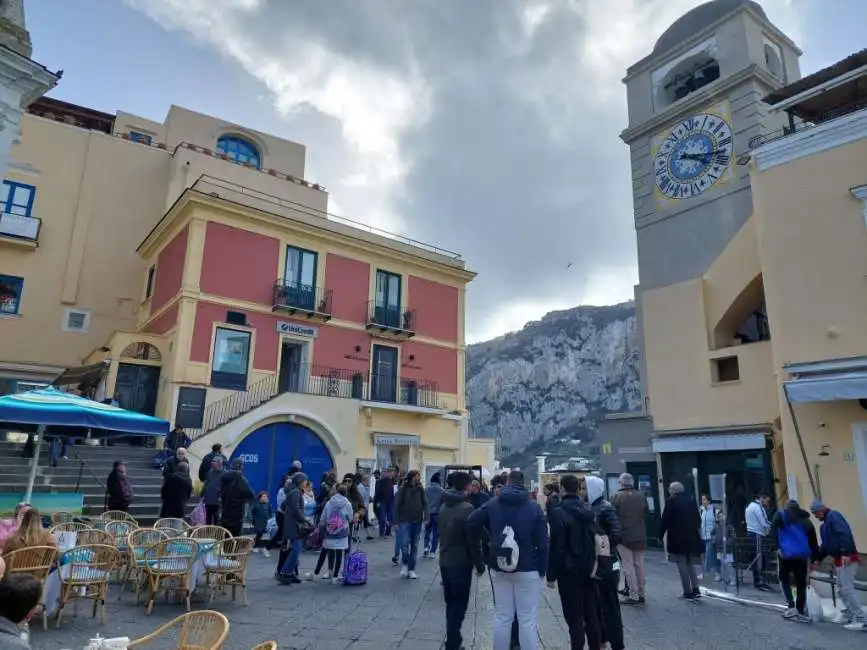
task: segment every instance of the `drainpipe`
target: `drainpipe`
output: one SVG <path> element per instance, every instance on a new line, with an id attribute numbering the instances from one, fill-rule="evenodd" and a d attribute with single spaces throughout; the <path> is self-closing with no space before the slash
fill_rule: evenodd
<path id="1" fill-rule="evenodd" d="M 816 483 L 812 473 L 797 419 L 791 402 L 788 393 L 786 385 L 783 383 L 783 389 L 787 405 L 796 435 L 804 464 L 807 472 L 814 498 L 820 498 Z"/>

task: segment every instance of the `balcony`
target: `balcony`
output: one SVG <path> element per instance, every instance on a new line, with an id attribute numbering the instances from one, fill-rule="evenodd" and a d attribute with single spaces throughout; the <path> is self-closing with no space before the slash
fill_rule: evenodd
<path id="1" fill-rule="evenodd" d="M 280 395 L 290 393 L 345 399 L 356 399 L 369 404 L 388 405 L 398 405 L 406 410 L 422 410 L 434 414 L 443 410 L 439 397 L 437 382 L 417 379 L 403 379 L 398 383 L 393 375 L 383 376 L 327 366 L 308 364 L 299 364 L 293 368 L 272 374 L 249 386 L 246 391 L 236 391 L 206 407 L 203 417 L 203 428 L 187 431 L 192 438 L 196 439 L 236 419 Z"/>
<path id="2" fill-rule="evenodd" d="M 368 302 L 368 318 L 366 330 L 376 330 L 381 334 L 387 334 L 402 338 L 410 338 L 415 336 L 416 319 L 415 310 L 405 309 L 398 305 L 384 305 L 374 300 Z"/>
<path id="3" fill-rule="evenodd" d="M 331 319 L 332 290 L 325 288 L 279 279 L 274 282 L 272 311 L 279 311 L 294 315 L 301 315 L 311 319 L 316 319 L 325 322 Z"/>
<path id="4" fill-rule="evenodd" d="M 439 398 L 438 387 L 436 382 L 418 379 L 402 379 L 398 382 L 393 375 L 385 375 L 373 373 L 370 378 L 367 394 L 367 401 L 374 402 L 432 409 L 442 409 Z"/>
<path id="5" fill-rule="evenodd" d="M 41 227 L 41 219 L 34 217 L 29 217 L 8 213 L 2 213 L 0 216 L 0 238 L 9 243 L 20 245 L 27 248 L 36 248 L 38 245 L 38 240 Z"/>

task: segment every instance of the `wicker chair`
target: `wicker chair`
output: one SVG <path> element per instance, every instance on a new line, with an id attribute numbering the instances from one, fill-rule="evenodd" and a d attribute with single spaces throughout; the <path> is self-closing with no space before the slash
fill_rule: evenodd
<path id="1" fill-rule="evenodd" d="M 203 610 L 184 614 L 162 625 L 149 635 L 132 641 L 127 647 L 131 650 L 145 646 L 155 641 L 159 641 L 174 636 L 174 628 L 179 628 L 177 644 L 174 650 L 221 650 L 229 631 L 229 621 L 223 614 L 213 611 Z"/>
<path id="2" fill-rule="evenodd" d="M 182 519 L 176 518 L 164 518 L 158 520 L 154 525 L 155 529 L 164 531 L 171 537 L 179 537 L 184 536 L 190 531 L 191 527 L 189 524 Z"/>
<path id="3" fill-rule="evenodd" d="M 6 567 L 6 576 L 15 573 L 28 573 L 39 579 L 43 584 L 43 591 L 45 581 L 50 571 L 55 565 L 58 554 L 57 548 L 49 546 L 36 546 L 12 551 L 4 556 Z M 47 630 L 48 625 L 44 602 L 40 602 L 42 609 L 43 627 Z"/>
<path id="4" fill-rule="evenodd" d="M 115 541 L 112 535 L 102 530 L 88 528 L 78 532 L 76 538 L 76 545 L 90 545 L 94 544 L 114 546 L 115 545 Z"/>
<path id="5" fill-rule="evenodd" d="M 209 603 L 213 602 L 217 590 L 224 591 L 226 587 L 232 587 L 232 599 L 236 600 L 236 591 L 239 586 L 243 590 L 244 604 L 248 606 L 246 590 L 246 577 L 247 563 L 253 547 L 253 541 L 250 537 L 227 538 L 216 543 L 205 559 L 205 570 L 206 580 L 210 595 Z"/>
<path id="6" fill-rule="evenodd" d="M 75 517 L 73 513 L 65 511 L 57 511 L 52 514 L 51 519 L 52 525 L 63 523 L 72 522 L 74 521 Z"/>
<path id="7" fill-rule="evenodd" d="M 142 584 L 147 580 L 147 573 L 145 569 L 145 551 L 155 544 L 168 538 L 167 534 L 163 531 L 153 529 L 139 528 L 129 533 L 125 550 L 125 560 L 120 579 L 120 587 L 118 595 L 118 601 L 122 598 L 123 592 L 126 585 L 132 582 L 135 586 L 136 604 L 140 603 L 140 595 Z"/>
<path id="8" fill-rule="evenodd" d="M 68 533 L 72 532 L 77 533 L 82 531 L 88 529 L 87 525 L 82 523 L 69 521 L 71 522 L 64 522 L 53 525 L 48 531 L 53 534 L 58 533 Z"/>
<path id="9" fill-rule="evenodd" d="M 110 520 L 105 523 L 104 531 L 113 538 L 113 544 L 122 550 L 126 545 L 127 538 L 130 533 L 137 528 L 137 524 L 123 520 Z"/>
<path id="10" fill-rule="evenodd" d="M 189 536 L 195 539 L 209 539 L 219 541 L 233 537 L 232 536 L 231 532 L 223 527 L 214 525 L 202 525 L 194 528 L 190 531 Z"/>
<path id="11" fill-rule="evenodd" d="M 199 545 L 197 541 L 189 538 L 179 537 L 162 540 L 146 549 L 144 553 L 144 566 L 148 579 L 148 601 L 147 614 L 151 613 L 155 596 L 160 589 L 168 588 L 179 591 L 184 592 L 187 612 L 191 610 L 190 597 L 195 586 L 192 582 L 192 572 L 193 566 L 199 555 Z"/>
<path id="12" fill-rule="evenodd" d="M 60 626 L 65 606 L 74 600 L 89 599 L 94 601 L 93 616 L 100 610 L 101 622 L 105 625 L 105 605 L 111 573 L 120 565 L 121 553 L 114 546 L 102 545 L 76 546 L 62 554 L 59 559 L 60 566 L 59 573 L 61 585 L 60 601 L 56 617 L 56 626 Z"/>
<path id="13" fill-rule="evenodd" d="M 124 511 L 116 510 L 110 510 L 102 513 L 99 518 L 104 521 L 122 521 L 131 523 L 136 527 L 138 527 L 138 521 L 130 514 Z"/>
<path id="14" fill-rule="evenodd" d="M 267 641 L 256 646 L 251 650 L 278 650 L 277 645 L 275 641 Z"/>

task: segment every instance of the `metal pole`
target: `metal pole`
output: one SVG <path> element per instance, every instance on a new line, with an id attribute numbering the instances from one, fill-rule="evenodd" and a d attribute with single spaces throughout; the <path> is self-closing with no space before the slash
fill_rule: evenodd
<path id="1" fill-rule="evenodd" d="M 40 425 L 37 430 L 36 439 L 33 457 L 31 460 L 31 464 L 26 491 L 23 501 L 29 503 L 32 498 L 33 490 L 35 483 L 39 454 L 46 428 L 44 425 Z"/>
<path id="2" fill-rule="evenodd" d="M 814 496 L 818 499 L 818 493 L 817 486 L 810 468 L 809 462 L 802 437 L 792 404 L 789 398 L 785 383 L 783 389 L 787 405 L 799 445 L 803 460 Z"/>
<path id="3" fill-rule="evenodd" d="M 729 574 L 727 562 L 727 533 L 728 519 L 727 504 L 726 481 L 726 474 L 722 474 L 723 480 L 722 506 L 723 510 L 722 533 L 722 548 L 720 562 L 721 575 L 725 591 L 728 592 L 728 586 Z"/>
<path id="4" fill-rule="evenodd" d="M 815 479 L 815 495 L 817 499 L 822 500 L 822 492 L 820 474 L 820 466 L 818 463 L 814 465 Z"/>
<path id="5" fill-rule="evenodd" d="M 700 499 L 698 481 L 698 470 L 695 466 L 692 469 L 692 474 L 694 486 L 694 494 L 697 505 L 700 505 Z"/>

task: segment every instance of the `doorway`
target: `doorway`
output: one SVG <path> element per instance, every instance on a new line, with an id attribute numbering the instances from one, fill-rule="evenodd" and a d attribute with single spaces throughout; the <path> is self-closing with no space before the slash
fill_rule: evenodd
<path id="1" fill-rule="evenodd" d="M 307 344 L 296 340 L 283 338 L 281 344 L 281 352 L 279 374 L 279 393 L 294 392 L 303 392 L 305 387 L 307 351 Z"/>
<path id="2" fill-rule="evenodd" d="M 160 367 L 154 366 L 124 363 L 119 363 L 115 384 L 115 392 L 120 394 L 120 403 L 123 408 L 150 416 L 155 415 L 159 384 Z"/>
<path id="3" fill-rule="evenodd" d="M 374 345 L 372 352 L 371 400 L 393 403 L 397 401 L 398 348 L 381 345 Z"/>
<path id="4" fill-rule="evenodd" d="M 626 464 L 626 471 L 633 476 L 636 489 L 644 494 L 647 502 L 647 512 L 645 518 L 645 534 L 648 547 L 660 547 L 658 536 L 660 526 L 661 508 L 657 467 L 655 462 L 631 462 Z"/>

